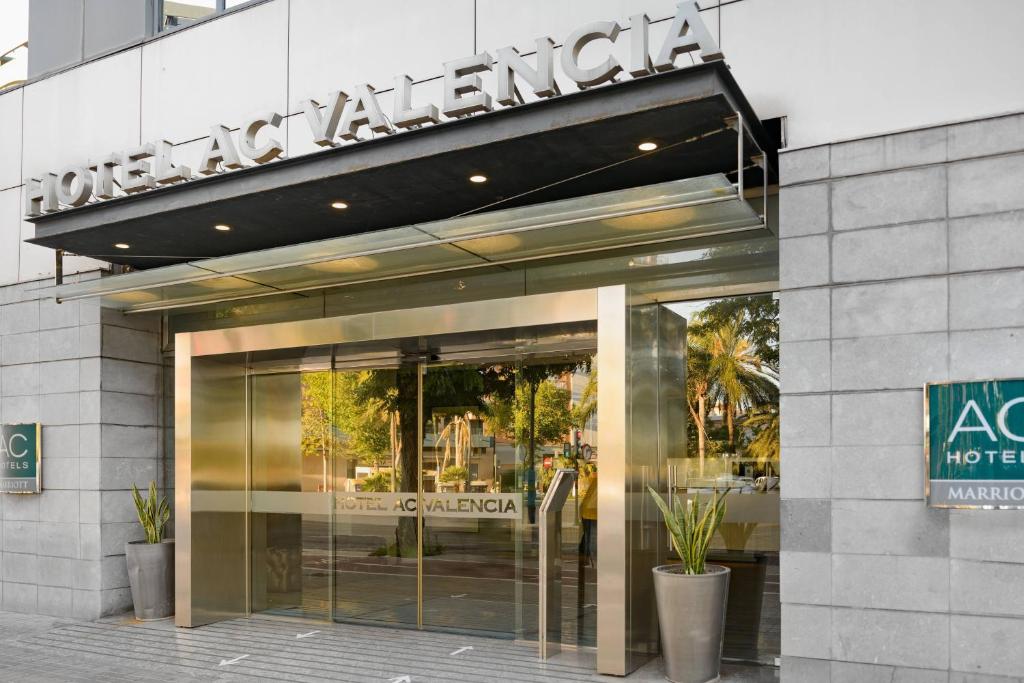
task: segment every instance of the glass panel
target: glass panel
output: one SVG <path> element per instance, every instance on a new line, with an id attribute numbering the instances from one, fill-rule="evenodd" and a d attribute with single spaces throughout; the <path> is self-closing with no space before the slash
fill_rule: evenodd
<path id="1" fill-rule="evenodd" d="M 317 259 L 337 259 L 362 256 L 370 252 L 433 244 L 436 240 L 413 227 L 399 227 L 330 239 L 220 257 L 203 261 L 203 265 L 217 272 L 254 272 L 260 269 L 285 266 Z"/>
<path id="2" fill-rule="evenodd" d="M 425 374 L 423 396 L 424 437 L 423 446 L 424 548 L 423 625 L 530 640 L 537 639 L 538 608 L 538 541 L 537 510 L 558 467 L 577 469 L 585 478 L 563 510 L 561 594 L 564 644 L 595 645 L 596 636 L 596 448 L 596 383 L 592 360 L 594 340 L 591 334 L 589 349 L 581 351 L 581 336 L 539 337 L 520 343 L 518 351 L 459 351 L 464 360 L 431 364 Z M 463 348 L 462 340 L 449 340 L 448 348 Z"/>
<path id="3" fill-rule="evenodd" d="M 217 0 L 184 0 L 180 1 L 164 0 L 163 5 L 163 15 L 161 25 L 161 30 L 169 29 L 188 25 L 199 19 L 216 13 L 218 6 Z"/>
<path id="4" fill-rule="evenodd" d="M 473 254 L 478 254 L 493 262 L 561 255 L 581 249 L 595 250 L 632 245 L 650 240 L 664 240 L 698 234 L 703 235 L 751 227 L 757 224 L 757 217 L 747 204 L 739 202 L 722 202 L 713 204 L 675 209 L 561 225 L 550 226 L 509 234 L 503 234 L 457 241 L 455 245 Z"/>
<path id="5" fill-rule="evenodd" d="M 418 623 L 417 584 L 417 537 L 416 492 L 418 484 L 418 362 L 397 362 L 391 367 L 338 367 L 333 374 L 334 414 L 332 429 L 335 441 L 334 470 L 335 509 L 334 520 L 334 619 L 414 625 Z"/>
<path id="6" fill-rule="evenodd" d="M 745 232 L 742 237 L 703 239 L 669 243 L 600 258 L 584 257 L 538 262 L 517 270 L 502 268 L 477 269 L 463 273 L 402 278 L 382 287 L 379 282 L 356 284 L 328 291 L 325 298 L 308 291 L 305 297 L 285 295 L 234 302 L 170 313 L 168 320 L 171 333 L 319 317 L 329 317 L 374 311 L 456 303 L 493 298 L 573 290 L 625 282 L 634 283 L 635 290 L 659 301 L 706 298 L 712 295 L 761 291 L 772 287 L 778 278 L 777 240 L 773 238 L 750 240 Z"/>
<path id="7" fill-rule="evenodd" d="M 234 277 L 222 277 L 170 285 L 143 291 L 128 292 L 112 295 L 113 299 L 136 305 L 143 305 L 161 300 L 172 300 L 182 302 L 196 302 L 213 301 L 226 298 L 258 295 L 268 291 L 263 286 Z"/>
<path id="8" fill-rule="evenodd" d="M 342 258 L 300 266 L 295 266 L 255 272 L 246 276 L 250 281 L 285 291 L 317 286 L 329 286 L 408 274 L 415 274 L 434 269 L 458 268 L 468 266 L 485 265 L 483 260 L 451 245 L 423 245 L 414 249 Z M 200 285 L 204 282 L 195 282 L 192 286 Z"/>
<path id="9" fill-rule="evenodd" d="M 515 437 L 509 421 L 514 412 L 519 374 L 515 359 L 491 363 L 466 362 L 430 366 L 424 379 L 423 402 L 424 431 L 422 480 L 424 503 L 423 624 L 427 626 L 516 637 L 524 626 L 516 608 L 523 605 L 523 548 L 524 496 L 519 484 L 524 454 L 521 441 Z"/>
<path id="10" fill-rule="evenodd" d="M 597 373 L 595 364 L 596 340 L 591 338 L 590 349 L 551 354 L 523 362 L 514 405 L 514 427 L 525 450 L 523 487 L 527 501 L 528 542 L 525 553 L 529 577 L 523 603 L 524 623 L 529 626 L 524 636 L 537 639 L 539 528 L 535 510 L 544 499 L 558 469 L 570 469 L 576 472 L 577 480 L 561 514 L 561 575 L 554 578 L 560 582 L 561 617 L 561 642 L 565 645 L 595 646 L 596 641 L 597 479 Z"/>
<path id="11" fill-rule="evenodd" d="M 563 607 L 563 644 L 596 647 L 597 617 L 597 483 L 598 479 L 597 382 L 596 355 L 575 369 L 568 377 L 568 386 L 571 396 L 572 429 L 568 464 L 578 471 L 577 486 L 566 508 L 575 514 L 563 516 L 563 527 L 570 524 L 576 529 L 575 534 L 564 528 L 563 537 L 575 542 L 575 547 L 567 544 L 563 551 L 563 567 L 568 567 L 567 586 L 563 586 L 563 593 L 568 592 L 564 599 L 573 608 Z"/>
<path id="12" fill-rule="evenodd" d="M 201 272 L 185 263 L 83 284 L 65 284 L 59 292 L 62 297 L 90 296 L 127 288 L 143 290 L 107 295 L 106 302 L 110 306 L 140 310 L 268 294 L 282 290 L 326 287 L 445 270 L 464 269 L 533 258 L 551 257 L 582 249 L 615 249 L 657 240 L 693 238 L 762 227 L 755 209 L 736 196 L 736 190 L 723 175 L 713 175 L 537 205 L 495 211 L 482 214 L 204 260 L 200 271 L 226 274 L 207 282 L 190 280 Z M 635 263 L 623 258 L 612 265 L 620 277 Z M 437 245 L 438 240 L 456 240 L 454 245 Z M 647 278 L 657 274 L 648 268 Z"/>
<path id="13" fill-rule="evenodd" d="M 461 238 L 469 239 L 500 230 L 533 230 L 552 226 L 577 224 L 587 222 L 593 224 L 608 220 L 613 227 L 617 222 L 612 216 L 661 210 L 667 206 L 727 197 L 736 195 L 736 190 L 724 175 L 716 174 L 695 178 L 691 178 L 624 190 L 597 194 L 528 206 L 505 209 L 418 225 L 418 229 L 442 239 Z M 704 210 L 698 209 L 696 215 Z"/>
<path id="14" fill-rule="evenodd" d="M 27 78 L 29 19 L 29 2 L 24 2 L 4 3 L 4 20 L 0 28 L 0 91 L 22 84 Z"/>
<path id="15" fill-rule="evenodd" d="M 626 283 L 636 292 L 659 301 L 677 300 L 683 298 L 705 298 L 708 292 L 722 292 L 751 286 L 776 281 L 778 277 L 778 240 L 773 237 L 752 239 L 747 232 L 737 234 L 679 241 L 623 250 L 610 255 L 594 254 L 527 264 L 525 271 L 526 293 L 531 294 Z"/>
<path id="16" fill-rule="evenodd" d="M 779 501 L 780 497 L 778 371 L 778 302 L 771 294 L 675 304 L 670 308 L 688 319 L 687 399 L 689 414 L 685 457 L 670 461 L 675 496 L 688 498 L 706 494 L 715 488 L 728 491 L 727 513 L 715 539 L 707 561 L 731 567 L 723 657 L 772 664 L 780 652 L 779 545 Z"/>

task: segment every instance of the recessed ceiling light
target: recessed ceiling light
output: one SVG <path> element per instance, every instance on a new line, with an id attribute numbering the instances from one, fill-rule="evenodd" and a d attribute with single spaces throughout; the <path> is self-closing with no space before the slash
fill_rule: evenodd
<path id="1" fill-rule="evenodd" d="M 115 248 L 124 250 L 125 249 L 129 249 L 131 245 L 124 243 L 117 243 L 113 245 Z"/>
<path id="2" fill-rule="evenodd" d="M 225 232 L 232 230 L 231 226 L 224 224 L 218 224 L 214 226 L 214 230 Z"/>
<path id="3" fill-rule="evenodd" d="M 349 208 L 349 206 L 346 202 L 340 201 L 336 201 L 331 204 L 331 207 L 338 210 L 343 210 Z"/>
<path id="4" fill-rule="evenodd" d="M 470 176 L 469 180 L 474 183 L 478 184 L 487 182 L 488 178 L 483 175 L 478 174 Z"/>
<path id="5" fill-rule="evenodd" d="M 659 147 L 656 143 L 648 141 L 649 142 L 644 142 L 638 145 L 638 149 L 642 151 L 647 152 L 656 150 Z"/>

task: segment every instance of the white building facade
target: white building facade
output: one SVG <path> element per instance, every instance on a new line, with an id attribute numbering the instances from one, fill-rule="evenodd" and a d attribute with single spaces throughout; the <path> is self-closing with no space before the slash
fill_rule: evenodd
<path id="1" fill-rule="evenodd" d="M 925 504 L 922 384 L 1024 376 L 1024 93 L 1014 65 L 1024 62 L 1024 6 L 1017 2 L 770 0 L 699 0 L 700 17 L 757 117 L 779 130 L 778 173 L 765 184 L 778 199 L 776 276 L 741 291 L 778 292 L 781 308 L 780 662 L 784 681 L 918 680 L 975 683 L 1019 680 L 1024 674 L 1024 511 L 933 509 Z M 57 302 L 57 262 L 65 286 L 109 278 L 120 247 L 79 256 L 70 237 L 60 260 L 53 249 L 26 241 L 61 216 L 89 215 L 67 205 L 34 223 L 32 196 L 44 174 L 101 164 L 107 156 L 167 140 L 175 162 L 198 171 L 209 152 L 211 126 L 223 125 L 240 145 L 240 125 L 264 113 L 281 114 L 273 135 L 287 164 L 317 152 L 304 102 L 328 105 L 332 93 L 370 85 L 388 118 L 393 115 L 396 75 L 409 75 L 411 104 L 444 106 L 444 63 L 512 46 L 532 56 L 542 35 L 552 37 L 556 62 L 564 40 L 589 22 L 618 22 L 617 39 L 590 41 L 578 61 L 593 66 L 610 57 L 627 67 L 617 79 L 628 82 L 638 14 L 650 18 L 649 54 L 655 59 L 678 11 L 672 0 L 461 0 L 362 4 L 321 0 L 268 0 L 245 3 L 167 26 L 179 3 L 138 1 L 134 16 L 101 0 L 32 1 L 27 83 L 0 92 L 0 423 L 43 425 L 43 492 L 36 496 L 3 495 L 0 605 L 3 609 L 93 619 L 131 607 L 122 546 L 139 537 L 129 485 L 155 480 L 170 493 L 175 490 L 174 333 L 279 321 L 280 307 L 240 297 L 225 309 L 195 304 L 128 315 L 94 298 Z M 128 197 L 118 188 L 109 205 L 144 207 L 147 192 Z M 149 237 L 135 230 L 119 238 L 133 257 Z M 480 90 L 499 98 L 497 73 L 483 68 Z M 557 88 L 565 97 L 581 88 L 555 66 Z M 676 69 L 702 63 L 699 50 L 672 57 Z M 402 202 L 403 187 L 386 187 L 392 202 Z M 363 140 L 388 137 L 356 126 Z M 224 237 L 208 231 L 188 244 Z M 545 99 L 523 89 L 526 103 Z M 326 308 L 302 316 L 329 318 Z M 410 294 L 412 308 L 430 303 Z"/>

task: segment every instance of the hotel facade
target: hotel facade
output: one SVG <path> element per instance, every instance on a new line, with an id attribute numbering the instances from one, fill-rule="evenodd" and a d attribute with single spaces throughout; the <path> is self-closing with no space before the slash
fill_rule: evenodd
<path id="1" fill-rule="evenodd" d="M 90 620 L 131 609 L 124 544 L 142 538 L 129 488 L 155 482 L 173 503 L 177 626 L 191 628 L 255 613 L 474 634 L 595 652 L 596 672 L 626 676 L 660 651 L 650 569 L 673 556 L 648 486 L 679 501 L 728 489 L 728 513 L 709 560 L 732 568 L 724 658 L 781 668 L 783 681 L 1015 681 L 1024 676 L 1024 470 L 1019 455 L 1024 432 L 1024 324 L 1024 91 L 1012 66 L 1024 61 L 1024 8 L 1015 2 L 754 0 L 541 0 L 355 3 L 320 0 L 217 2 L 31 0 L 25 81 L 0 90 L 0 455 L 0 609 Z M 716 392 L 698 361 L 727 330 L 739 336 L 728 357 L 751 374 L 745 393 Z M 572 470 L 573 489 L 559 511 L 552 508 L 558 469 Z M 18 472 L 35 433 L 36 469 Z M 562 542 L 544 549 L 545 524 Z M 725 310 L 735 326 L 711 328 Z"/>

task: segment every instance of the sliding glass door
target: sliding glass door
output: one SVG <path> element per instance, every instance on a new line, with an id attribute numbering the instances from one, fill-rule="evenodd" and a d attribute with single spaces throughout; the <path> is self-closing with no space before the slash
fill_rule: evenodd
<path id="1" fill-rule="evenodd" d="M 585 474 L 596 467 L 592 449 L 578 438 L 593 422 L 593 412 L 580 409 L 592 391 L 593 326 L 580 332 L 550 334 L 518 332 L 516 337 L 458 335 L 430 340 L 401 340 L 368 348 L 301 349 L 251 355 L 248 362 L 250 607 L 252 611 L 373 624 L 439 629 L 531 640 L 538 636 L 538 508 L 556 469 L 568 467 Z M 579 554 L 582 525 L 574 497 L 564 515 L 565 632 L 581 644 L 594 643 L 594 563 Z"/>
<path id="2" fill-rule="evenodd" d="M 529 562 L 530 549 L 524 550 L 524 496 L 520 486 L 524 453 L 521 441 L 514 436 L 515 401 L 521 366 L 514 356 L 490 361 L 436 362 L 425 368 L 423 398 L 423 458 L 421 477 L 423 508 L 423 626 L 486 633 L 511 638 L 522 635 L 524 564 Z"/>
<path id="3" fill-rule="evenodd" d="M 334 619 L 415 626 L 419 624 L 418 578 L 418 519 L 415 505 L 419 483 L 418 425 L 420 381 L 419 361 L 396 361 L 389 366 L 347 368 L 338 366 L 333 373 L 334 503 L 334 611 Z"/>

